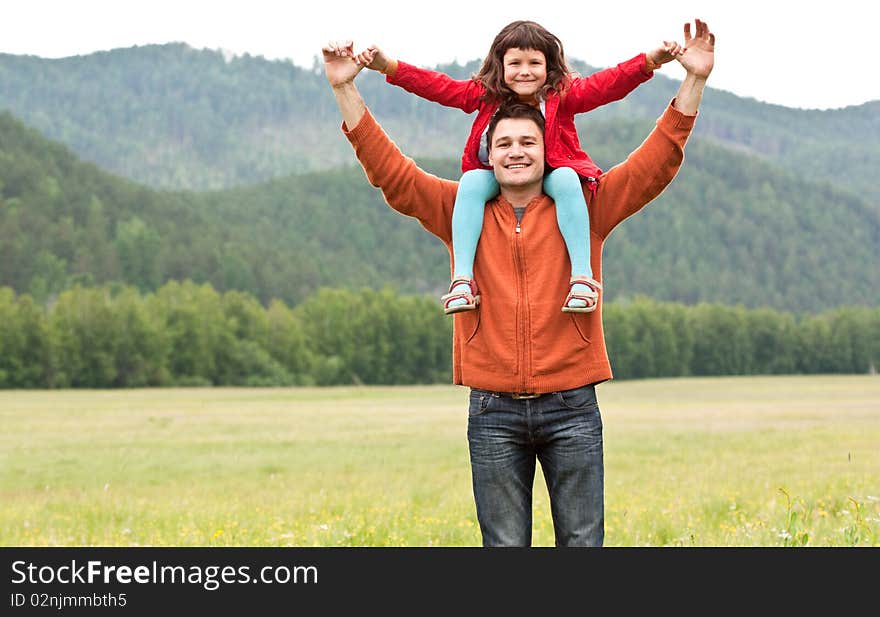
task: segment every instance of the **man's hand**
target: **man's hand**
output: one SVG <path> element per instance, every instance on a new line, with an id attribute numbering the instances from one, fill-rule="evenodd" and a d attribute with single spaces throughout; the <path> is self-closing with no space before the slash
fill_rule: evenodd
<path id="1" fill-rule="evenodd" d="M 684 34 L 685 48 L 684 53 L 676 57 L 679 62 L 691 76 L 704 80 L 708 77 L 714 67 L 714 51 L 715 37 L 706 23 L 696 18 L 696 31 L 694 36 L 691 35 L 691 25 L 688 21 L 684 26 Z"/>
<path id="2" fill-rule="evenodd" d="M 332 88 L 346 127 L 351 129 L 357 126 L 366 111 L 366 106 L 354 83 L 354 79 L 363 67 L 354 61 L 353 43 L 350 39 L 343 41 L 332 41 L 322 48 L 325 67 L 325 74 Z"/>
<path id="3" fill-rule="evenodd" d="M 352 82 L 358 73 L 362 70 L 363 66 L 356 63 L 354 59 L 353 43 L 350 39 L 346 41 L 332 41 L 322 48 L 326 76 L 332 88 L 336 88 Z"/>
<path id="4" fill-rule="evenodd" d="M 690 23 L 684 24 L 685 51 L 675 59 L 686 69 L 687 73 L 680 86 L 674 102 L 673 107 L 686 115 L 695 115 L 698 110 L 707 79 L 714 66 L 714 50 L 715 36 L 710 31 L 706 23 L 696 19 L 696 34 L 692 37 Z"/>

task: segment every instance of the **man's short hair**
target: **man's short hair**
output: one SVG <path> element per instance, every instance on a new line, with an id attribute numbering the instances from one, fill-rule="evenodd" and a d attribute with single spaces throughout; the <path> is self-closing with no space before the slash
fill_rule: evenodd
<path id="1" fill-rule="evenodd" d="M 530 119 L 538 126 L 543 137 L 545 125 L 545 120 L 543 115 L 540 110 L 530 105 L 523 103 L 505 103 L 500 106 L 490 121 L 487 132 L 487 146 L 490 151 L 492 147 L 492 139 L 497 125 L 501 120 L 508 119 Z"/>

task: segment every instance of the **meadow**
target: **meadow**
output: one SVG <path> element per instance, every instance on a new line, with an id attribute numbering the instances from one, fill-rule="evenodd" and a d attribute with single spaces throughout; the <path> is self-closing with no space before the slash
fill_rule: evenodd
<path id="1" fill-rule="evenodd" d="M 0 546 L 477 546 L 481 542 L 473 504 L 466 437 L 467 389 L 453 386 L 276 388 L 256 389 L 218 388 L 120 390 L 0 391 Z M 824 376 L 692 378 L 610 382 L 597 387 L 605 434 L 606 502 L 606 546 L 880 546 L 880 376 Z M 553 546 L 553 532 L 546 490 L 539 470 L 535 485 L 534 545 Z"/>

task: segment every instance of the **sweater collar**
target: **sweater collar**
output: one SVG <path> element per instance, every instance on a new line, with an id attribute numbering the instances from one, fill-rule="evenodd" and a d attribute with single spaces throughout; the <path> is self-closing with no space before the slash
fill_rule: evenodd
<path id="1" fill-rule="evenodd" d="M 537 208 L 549 201 L 549 197 L 545 194 L 542 193 L 531 200 L 525 205 L 526 211 Z M 514 205 L 503 196 L 504 195 L 499 194 L 498 196 L 491 204 L 501 208 L 505 211 L 513 212 Z"/>

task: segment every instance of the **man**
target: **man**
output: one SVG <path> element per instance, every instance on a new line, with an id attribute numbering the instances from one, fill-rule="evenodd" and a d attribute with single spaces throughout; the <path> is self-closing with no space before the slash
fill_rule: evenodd
<path id="1" fill-rule="evenodd" d="M 536 459 L 541 463 L 550 497 L 557 546 L 601 546 L 604 538 L 604 482 L 602 426 L 594 385 L 612 378 L 602 330 L 601 306 L 593 313 L 561 313 L 557 299 L 568 294 L 570 266 L 566 248 L 557 226 L 553 201 L 542 192 L 544 172 L 543 116 L 528 105 L 510 105 L 500 110 L 489 127 L 490 160 L 500 187 L 500 196 L 486 204 L 483 229 L 475 260 L 474 276 L 482 299 L 478 309 L 455 315 L 453 349 L 453 382 L 471 387 L 468 436 L 477 514 L 485 546 L 527 546 L 531 544 L 532 494 Z M 585 190 L 590 220 L 592 270 L 600 281 L 603 242 L 616 225 L 654 199 L 672 180 L 683 161 L 683 148 L 693 126 L 706 80 L 714 65 L 714 34 L 698 19 L 693 37 L 689 23 L 684 26 L 685 50 L 677 59 L 687 71 L 678 93 L 644 143 L 624 161 L 603 175 L 595 195 Z M 337 42 L 324 47 L 325 70 L 344 120 L 343 129 L 372 184 L 382 190 L 388 204 L 400 213 L 417 218 L 425 228 L 445 243 L 451 255 L 451 219 L 457 184 L 425 173 L 399 151 L 368 111 L 353 82 L 362 66 L 355 62 L 351 42 Z"/>

